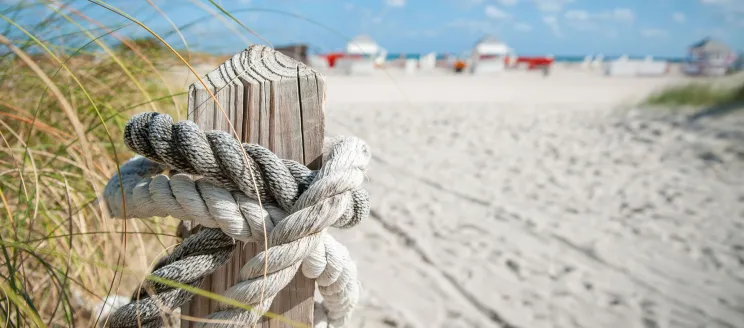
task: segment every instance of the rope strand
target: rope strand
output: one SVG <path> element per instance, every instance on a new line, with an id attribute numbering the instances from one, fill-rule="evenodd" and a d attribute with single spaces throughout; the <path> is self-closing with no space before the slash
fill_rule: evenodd
<path id="1" fill-rule="evenodd" d="M 348 319 L 359 297 L 359 285 L 355 266 L 348 255 L 348 250 L 324 231 L 330 226 L 346 228 L 356 225 L 369 214 L 369 198 L 362 186 L 370 156 L 367 146 L 359 139 L 346 137 L 329 140 L 323 167 L 318 171 L 311 171 L 297 162 L 280 159 L 267 149 L 257 145 L 241 144 L 227 133 L 218 131 L 200 132 L 193 122 L 185 121 L 174 124 L 169 116 L 155 113 L 143 113 L 131 118 L 125 129 L 125 145 L 146 158 L 136 158 L 121 166 L 122 177 L 113 176 L 104 193 L 111 217 L 122 217 L 124 212 L 121 199 L 125 198 L 127 218 L 165 216 L 194 221 L 208 228 L 202 231 L 220 231 L 225 238 L 263 243 L 263 224 L 268 232 L 269 253 L 258 253 L 240 271 L 240 281 L 223 294 L 253 306 L 253 312 L 221 304 L 220 310 L 208 318 L 248 324 L 255 323 L 268 308 L 276 294 L 290 282 L 301 266 L 304 275 L 317 280 L 330 327 L 341 327 Z M 112 322 L 131 322 L 132 306 L 112 314 Z M 185 303 L 191 296 L 187 293 L 175 301 L 163 304 L 172 309 Z M 160 174 L 166 167 L 182 172 L 171 177 Z M 148 288 L 157 294 L 156 300 L 168 289 Z M 193 272 L 188 278 L 197 281 L 205 277 Z M 253 186 L 248 169 L 255 173 L 257 187 Z M 137 309 L 140 322 L 145 310 L 156 312 L 149 308 Z M 257 197 L 262 199 L 264 209 L 258 206 Z M 152 273 L 172 265 L 168 262 Z M 265 287 L 265 298 L 261 301 L 261 291 Z M 147 319 L 156 324 L 156 319 L 149 315 Z M 269 272 L 264 276 L 264 261 Z M 202 326 L 226 326 L 210 323 Z M 202 176 L 195 180 L 189 174 Z M 120 181 L 125 192 L 121 196 Z M 185 279 L 186 275 L 172 277 Z"/>

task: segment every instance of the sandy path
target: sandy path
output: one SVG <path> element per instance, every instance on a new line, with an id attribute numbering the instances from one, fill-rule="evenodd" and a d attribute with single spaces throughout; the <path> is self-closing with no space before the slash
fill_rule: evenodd
<path id="1" fill-rule="evenodd" d="M 681 80 L 677 77 L 653 78 L 608 78 L 591 73 L 556 70 L 548 79 L 533 73 L 514 73 L 501 77 L 444 76 L 440 74 L 412 77 L 393 72 L 375 77 L 328 76 L 327 134 L 356 134 L 369 143 L 373 151 L 369 185 L 373 206 L 373 217 L 350 231 L 332 231 L 349 249 L 357 263 L 364 286 L 362 303 L 349 327 L 592 327 L 744 327 L 744 140 L 741 117 L 723 134 L 716 120 L 682 129 L 669 122 L 616 116 L 611 109 L 640 99 L 653 90 Z"/>
<path id="2" fill-rule="evenodd" d="M 556 67 L 548 77 L 543 77 L 540 73 L 531 71 L 510 71 L 497 76 L 485 76 L 455 75 L 438 71 L 411 76 L 395 70 L 379 71 L 373 77 L 357 76 L 338 76 L 330 75 L 328 79 L 332 95 L 328 97 L 329 104 L 383 103 L 397 102 L 418 103 L 477 103 L 492 102 L 530 104 L 534 105 L 543 104 L 573 103 L 614 104 L 630 102 L 643 98 L 645 94 L 669 84 L 678 83 L 688 79 L 673 75 L 662 77 L 636 78 L 626 77 L 605 77 L 598 72 L 574 70 Z"/>
<path id="3" fill-rule="evenodd" d="M 460 102 L 440 95 L 448 89 L 431 80 L 425 88 L 436 101 L 426 103 L 424 95 L 408 94 L 411 104 L 372 98 L 357 88 L 364 87 L 361 79 L 330 77 L 327 134 L 354 134 L 369 142 L 375 155 L 369 172 L 373 217 L 351 231 L 332 231 L 348 247 L 357 263 L 366 290 L 353 327 L 744 327 L 744 186 L 742 141 L 675 127 L 667 122 L 614 117 L 610 103 L 626 99 L 632 88 L 606 97 L 598 91 L 590 97 L 571 99 L 563 93 L 581 94 L 581 87 L 565 85 L 565 93 L 549 89 L 544 97 L 531 97 L 514 85 L 511 99 L 495 96 L 486 103 Z M 384 81 L 368 79 L 366 91 L 387 89 Z M 611 90 L 612 84 L 633 82 L 629 80 L 595 86 L 597 90 Z M 646 87 L 642 81 L 635 88 L 635 96 Z M 461 86 L 460 95 L 473 91 Z"/>

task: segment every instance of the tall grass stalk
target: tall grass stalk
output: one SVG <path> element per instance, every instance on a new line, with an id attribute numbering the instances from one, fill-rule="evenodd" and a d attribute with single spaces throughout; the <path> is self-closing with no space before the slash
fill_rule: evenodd
<path id="1" fill-rule="evenodd" d="M 185 107 L 185 92 L 174 92 L 168 79 L 170 69 L 183 64 L 171 56 L 150 55 L 162 50 L 143 48 L 120 34 L 120 30 L 132 23 L 102 24 L 83 12 L 96 5 L 78 9 L 45 1 L 21 2 L 0 10 L 0 80 L 0 192 L 0 310 L 0 321 L 10 327 L 93 326 L 99 314 L 91 312 L 92 305 L 112 294 L 128 293 L 144 279 L 153 261 L 174 241 L 175 221 L 169 218 L 137 222 L 114 221 L 108 218 L 99 197 L 102 187 L 118 169 L 118 165 L 133 155 L 123 145 L 121 128 L 129 117 L 142 106 L 177 116 Z M 28 18 L 43 8 L 47 14 L 30 26 Z"/>
<path id="2" fill-rule="evenodd" d="M 646 105 L 664 106 L 725 106 L 744 102 L 744 81 L 737 86 L 716 86 L 709 83 L 697 82 L 668 87 L 650 95 L 645 101 Z"/>
<path id="3" fill-rule="evenodd" d="M 0 321 L 9 327 L 92 326 L 98 324 L 100 313 L 92 313 L 92 305 L 113 294 L 129 294 L 146 278 L 153 263 L 178 241 L 175 235 L 177 221 L 170 218 L 124 221 L 110 220 L 100 197 L 102 188 L 123 162 L 133 155 L 123 144 L 122 129 L 128 118 L 141 109 L 159 111 L 181 119 L 186 108 L 186 91 L 175 85 L 175 70 L 185 68 L 206 88 L 206 83 L 198 77 L 205 73 L 194 67 L 195 60 L 205 60 L 216 66 L 226 58 L 194 52 L 183 32 L 209 17 L 221 23 L 247 46 L 251 43 L 242 31 L 251 34 L 266 43 L 270 43 L 235 17 L 236 13 L 249 11 L 281 15 L 310 23 L 346 40 L 340 33 L 303 16 L 274 9 L 226 10 L 217 1 L 189 2 L 205 12 L 205 17 L 179 26 L 151 0 L 142 3 L 150 18 L 167 22 L 172 29 L 157 33 L 142 16 L 126 12 L 104 1 L 94 0 L 79 6 L 80 1 L 40 1 L 19 1 L 0 10 L 0 88 L 0 166 Z M 102 8 L 122 19 L 102 22 L 89 12 Z M 243 308 L 248 307 L 210 292 L 193 290 L 197 293 Z M 129 39 L 123 30 L 136 28 L 150 37 Z M 185 49 L 177 48 L 165 41 L 175 35 Z M 157 281 L 179 287 L 175 282 Z"/>

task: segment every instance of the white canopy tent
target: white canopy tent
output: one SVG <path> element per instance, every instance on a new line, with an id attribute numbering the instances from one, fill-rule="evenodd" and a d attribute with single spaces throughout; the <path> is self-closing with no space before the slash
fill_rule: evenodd
<path id="1" fill-rule="evenodd" d="M 378 54 L 381 50 L 380 46 L 370 37 L 367 35 L 360 35 L 355 37 L 347 43 L 347 47 L 346 52 L 349 54 L 374 55 Z"/>
<path id="2" fill-rule="evenodd" d="M 513 52 L 507 45 L 494 36 L 489 35 L 482 38 L 475 46 L 473 52 L 476 55 L 508 56 L 509 54 Z"/>
<path id="3" fill-rule="evenodd" d="M 347 56 L 340 58 L 335 62 L 338 69 L 348 75 L 368 75 L 374 73 L 376 62 L 384 61 L 384 57 L 379 56 L 387 51 L 380 47 L 372 38 L 367 35 L 358 35 L 347 43 L 346 54 L 351 55 L 361 55 L 361 59 L 355 56 L 351 57 Z"/>
<path id="4" fill-rule="evenodd" d="M 471 71 L 474 74 L 483 74 L 496 73 L 504 71 L 506 67 L 506 57 L 513 53 L 513 49 L 509 48 L 506 44 L 494 36 L 490 35 L 487 35 L 477 42 L 471 53 L 472 62 Z"/>

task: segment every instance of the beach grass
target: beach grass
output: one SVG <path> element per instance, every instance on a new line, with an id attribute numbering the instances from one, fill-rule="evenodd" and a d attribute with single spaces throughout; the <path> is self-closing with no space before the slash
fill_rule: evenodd
<path id="1" fill-rule="evenodd" d="M 184 47 L 175 53 L 159 39 L 151 36 L 132 39 L 124 38 L 119 30 L 133 24 L 125 19 L 114 22 L 100 22 L 84 10 L 101 7 L 106 4 L 84 4 L 82 8 L 49 1 L 21 1 L 0 8 L 0 165 L 0 292 L 0 320 L 6 327 L 51 326 L 63 327 L 78 326 L 91 327 L 97 322 L 99 313 L 91 313 L 93 305 L 111 295 L 128 295 L 145 277 L 154 260 L 164 255 L 175 242 L 176 220 L 168 218 L 123 221 L 109 218 L 100 197 L 103 187 L 121 164 L 133 155 L 123 144 L 122 129 L 129 117 L 138 112 L 153 111 L 170 114 L 177 119 L 185 119 L 186 100 L 185 89 L 168 76 L 175 66 L 183 70 L 185 58 L 210 60 L 210 55 L 193 53 Z M 27 19 L 42 12 L 46 16 L 32 20 Z"/>
<path id="2" fill-rule="evenodd" d="M 667 107 L 678 106 L 711 107 L 712 106 L 725 106 L 737 104 L 744 102 L 744 81 L 737 86 L 718 86 L 711 83 L 699 82 L 694 82 L 685 84 L 670 86 L 652 94 L 643 102 L 646 105 Z"/>

